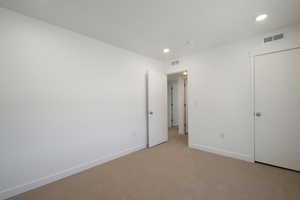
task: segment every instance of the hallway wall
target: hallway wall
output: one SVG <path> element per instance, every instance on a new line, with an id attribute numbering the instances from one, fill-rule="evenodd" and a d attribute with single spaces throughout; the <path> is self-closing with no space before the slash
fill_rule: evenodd
<path id="1" fill-rule="evenodd" d="M 168 77 L 172 79 L 168 81 L 168 123 L 170 128 L 171 126 L 171 87 L 173 87 L 173 126 L 179 127 L 178 128 L 179 135 L 180 134 L 184 134 L 184 80 L 181 74 L 172 75 Z"/>
<path id="2" fill-rule="evenodd" d="M 178 126 L 178 80 L 170 80 L 172 81 L 168 81 L 168 126 L 171 127 L 172 127 L 171 116 L 171 89 L 173 86 L 173 126 Z"/>
<path id="3" fill-rule="evenodd" d="M 184 80 L 182 76 L 179 76 L 178 81 L 178 130 L 179 134 L 184 134 Z"/>

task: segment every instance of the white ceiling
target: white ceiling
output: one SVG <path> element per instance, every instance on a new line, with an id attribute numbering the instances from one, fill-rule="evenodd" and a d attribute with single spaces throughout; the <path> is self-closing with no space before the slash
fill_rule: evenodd
<path id="1" fill-rule="evenodd" d="M 158 59 L 171 59 L 183 56 L 204 49 L 237 40 L 249 37 L 256 34 L 265 32 L 288 25 L 300 22 L 300 0 L 127 0 L 17 0 L 0 0 L 0 6 L 8 8 L 22 13 L 26 15 L 44 20 L 52 24 L 58 25 L 125 49 L 131 50 L 140 54 Z M 258 15 L 264 13 L 268 14 L 269 18 L 263 23 L 256 23 L 254 18 Z M 162 50 L 167 47 L 171 49 L 171 53 L 167 55 L 163 54 Z M 189 41 L 189 45 L 185 44 Z"/>

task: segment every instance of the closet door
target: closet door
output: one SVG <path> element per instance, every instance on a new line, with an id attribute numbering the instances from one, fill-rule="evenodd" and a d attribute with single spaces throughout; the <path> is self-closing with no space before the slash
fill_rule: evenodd
<path id="1" fill-rule="evenodd" d="M 254 61 L 255 65 L 255 160 L 261 162 L 273 165 L 300 171 L 300 48 L 293 49 L 262 55 L 256 56 Z"/>

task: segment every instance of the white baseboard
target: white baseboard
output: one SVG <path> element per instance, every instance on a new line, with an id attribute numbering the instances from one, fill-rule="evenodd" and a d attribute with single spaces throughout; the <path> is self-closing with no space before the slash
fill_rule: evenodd
<path id="1" fill-rule="evenodd" d="M 245 154 L 235 153 L 237 152 L 232 152 L 221 149 L 216 148 L 203 145 L 193 144 L 191 144 L 190 147 L 196 149 L 212 153 L 220 155 L 237 159 L 242 160 L 249 162 L 252 162 L 251 156 Z"/>
<path id="2" fill-rule="evenodd" d="M 50 176 L 42 177 L 33 181 L 20 185 L 0 191 L 0 200 L 3 200 L 14 196 L 25 192 L 42 186 L 58 180 L 69 176 L 80 172 L 96 166 L 110 161 L 128 154 L 145 148 L 147 146 L 143 145 L 139 145 L 132 148 L 127 149 L 117 153 L 112 154 L 96 160 L 78 165 L 73 167 L 51 175 Z"/>

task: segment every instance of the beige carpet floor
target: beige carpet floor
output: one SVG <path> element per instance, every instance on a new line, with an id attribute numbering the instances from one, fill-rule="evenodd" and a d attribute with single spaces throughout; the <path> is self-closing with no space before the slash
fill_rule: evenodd
<path id="1" fill-rule="evenodd" d="M 170 139 L 168 143 L 162 144 L 154 148 L 139 151 L 83 172 L 58 181 L 12 198 L 17 200 L 192 200 L 291 200 L 300 200 L 300 173 L 259 164 L 255 164 L 216 155 L 197 150 L 187 148 L 187 141 L 185 136 L 178 136 L 173 128 L 170 133 Z"/>

